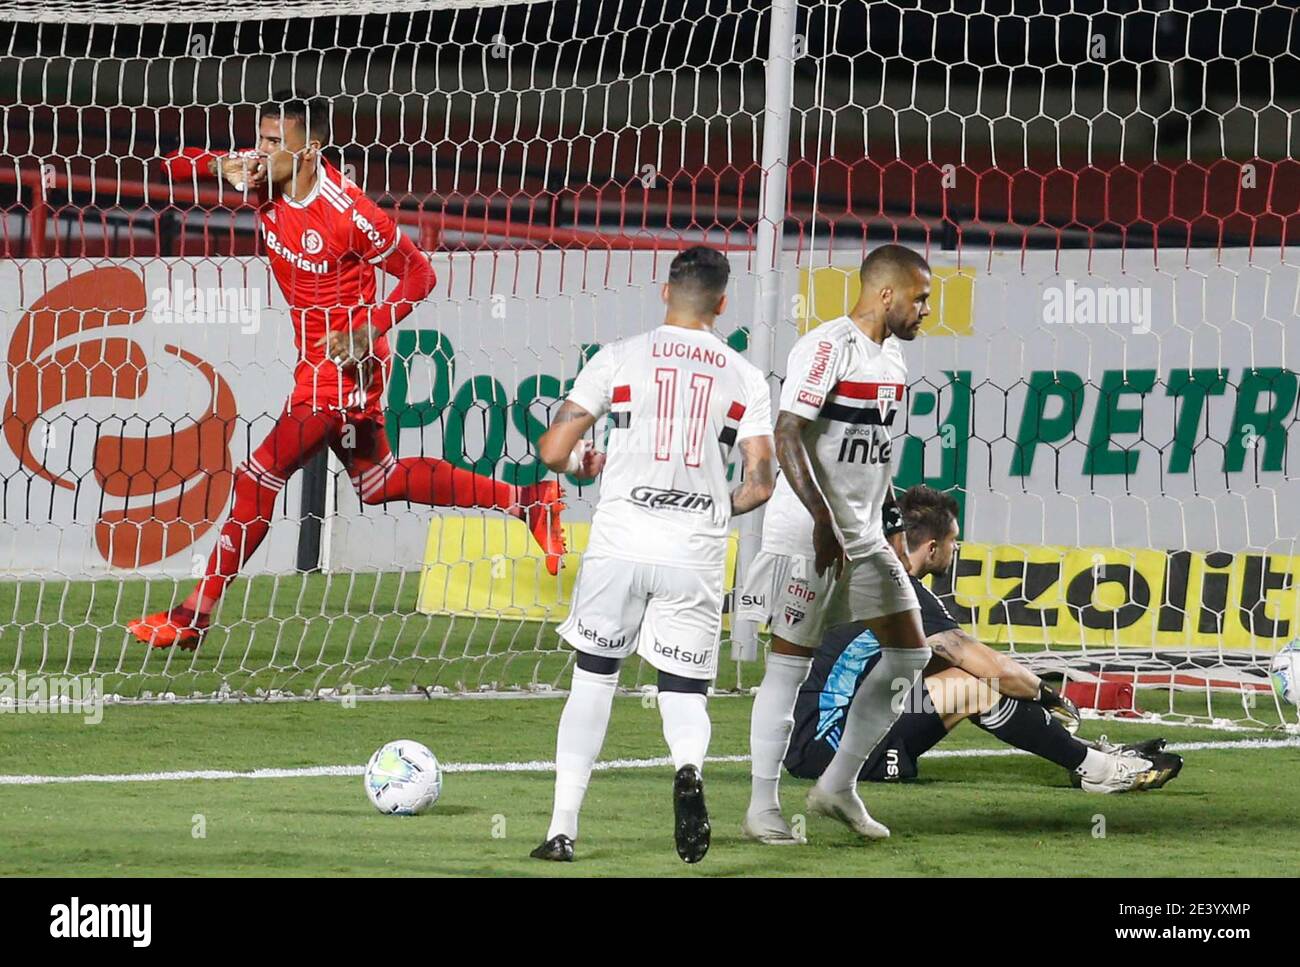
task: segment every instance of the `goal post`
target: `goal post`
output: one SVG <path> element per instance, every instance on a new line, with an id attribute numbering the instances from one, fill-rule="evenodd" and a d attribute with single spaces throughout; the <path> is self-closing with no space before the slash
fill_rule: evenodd
<path id="1" fill-rule="evenodd" d="M 266 433 L 289 392 L 294 354 L 286 303 L 270 276 L 251 201 L 204 176 L 202 154 L 249 148 L 261 104 L 289 93 L 331 103 L 330 159 L 431 255 L 438 287 L 390 336 L 394 359 L 385 397 L 387 437 L 396 455 L 432 457 L 515 487 L 543 478 L 535 442 L 577 371 L 600 346 L 660 322 L 659 289 L 674 252 L 702 241 L 728 253 L 734 278 L 720 333 L 779 382 L 793 340 L 853 304 L 858 262 L 875 244 L 897 240 L 926 254 L 934 268 L 934 312 L 906 354 L 910 385 L 893 452 L 898 486 L 926 482 L 958 497 L 963 545 L 953 572 L 933 580 L 963 628 L 1067 683 L 1110 712 L 1272 727 L 1297 720 L 1268 684 L 1271 656 L 1300 634 L 1300 488 L 1293 449 L 1300 434 L 1300 269 L 1290 247 L 1300 225 L 1295 100 L 1279 80 L 1297 68 L 1286 3 L 1193 0 L 1163 9 L 1085 1 L 1062 13 L 985 0 L 589 2 L 283 2 L 269 11 L 163 1 L 119 6 L 0 2 L 0 92 L 7 102 L 0 155 L 0 351 L 0 504 L 0 676 L 87 676 L 123 698 L 509 691 L 564 686 L 570 655 L 556 639 L 579 558 L 553 577 L 523 523 L 492 507 L 364 506 L 335 466 L 323 501 L 298 475 L 280 495 L 270 537 L 228 593 L 198 651 L 150 652 L 123 634 L 126 621 L 180 602 L 201 572 L 229 506 L 234 471 Z M 718 688 L 756 684 L 763 639 L 738 632 Z M 582 550 L 599 487 L 565 479 L 570 550 Z M 757 549 L 758 517 L 739 521 L 728 560 L 729 583 Z"/>

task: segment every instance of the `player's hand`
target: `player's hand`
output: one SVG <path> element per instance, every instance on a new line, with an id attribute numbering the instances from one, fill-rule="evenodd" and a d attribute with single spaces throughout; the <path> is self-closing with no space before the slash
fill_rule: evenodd
<path id="1" fill-rule="evenodd" d="M 1039 701 L 1049 712 L 1052 716 L 1072 734 L 1076 734 L 1081 724 L 1081 714 L 1076 704 L 1071 700 L 1044 683 L 1040 688 Z"/>
<path id="2" fill-rule="evenodd" d="M 606 462 L 606 454 L 593 448 L 589 448 L 583 453 L 581 469 L 575 475 L 581 480 L 587 481 L 592 480 L 601 473 Z"/>
<path id="3" fill-rule="evenodd" d="M 833 577 L 838 579 L 842 573 L 845 560 L 843 547 L 831 521 L 828 519 L 815 522 L 813 532 L 813 540 L 815 555 L 815 570 L 820 577 L 829 569 L 833 569 Z"/>
<path id="4" fill-rule="evenodd" d="M 348 329 L 330 331 L 317 343 L 324 348 L 327 357 L 343 368 L 361 365 L 371 357 L 373 343 L 376 337 L 373 327 L 367 324 Z"/>
<path id="5" fill-rule="evenodd" d="M 565 472 L 583 481 L 593 480 L 602 471 L 606 461 L 606 454 L 596 450 L 589 440 L 580 439 L 571 452 Z"/>
<path id="6" fill-rule="evenodd" d="M 216 160 L 220 176 L 238 191 L 250 191 L 262 186 L 265 182 L 267 171 L 265 159 L 253 154 L 232 154 Z"/>

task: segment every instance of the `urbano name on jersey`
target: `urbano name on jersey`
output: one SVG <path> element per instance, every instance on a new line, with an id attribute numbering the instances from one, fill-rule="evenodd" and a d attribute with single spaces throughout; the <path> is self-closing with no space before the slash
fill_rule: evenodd
<path id="1" fill-rule="evenodd" d="M 691 492 L 672 489 L 662 489 L 646 486 L 635 486 L 630 493 L 631 500 L 638 505 L 653 509 L 671 509 L 694 513 L 701 513 L 712 509 L 714 502 L 711 496 L 703 493 Z"/>
<path id="2" fill-rule="evenodd" d="M 833 343 L 823 340 L 818 343 L 808 375 L 807 382 L 814 385 L 820 385 L 825 377 L 830 361 L 833 349 Z"/>

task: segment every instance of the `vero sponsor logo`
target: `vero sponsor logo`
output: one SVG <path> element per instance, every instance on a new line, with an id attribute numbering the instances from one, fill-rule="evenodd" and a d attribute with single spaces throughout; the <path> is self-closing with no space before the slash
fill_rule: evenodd
<path id="1" fill-rule="evenodd" d="M 367 218 L 359 213 L 355 207 L 351 211 L 351 219 L 356 227 L 364 234 L 371 243 L 377 247 L 382 247 L 384 241 L 381 234 Z"/>

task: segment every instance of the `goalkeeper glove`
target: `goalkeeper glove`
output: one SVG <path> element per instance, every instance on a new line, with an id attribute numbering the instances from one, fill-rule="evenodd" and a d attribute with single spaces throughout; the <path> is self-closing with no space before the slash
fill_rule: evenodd
<path id="1" fill-rule="evenodd" d="M 1046 684 L 1041 684 L 1038 702 L 1072 734 L 1077 732 L 1081 723 L 1081 714 L 1076 704 L 1050 687 Z"/>
<path id="2" fill-rule="evenodd" d="M 896 502 L 885 505 L 882 509 L 882 518 L 883 534 L 887 538 L 904 531 L 906 528 L 902 511 Z"/>

